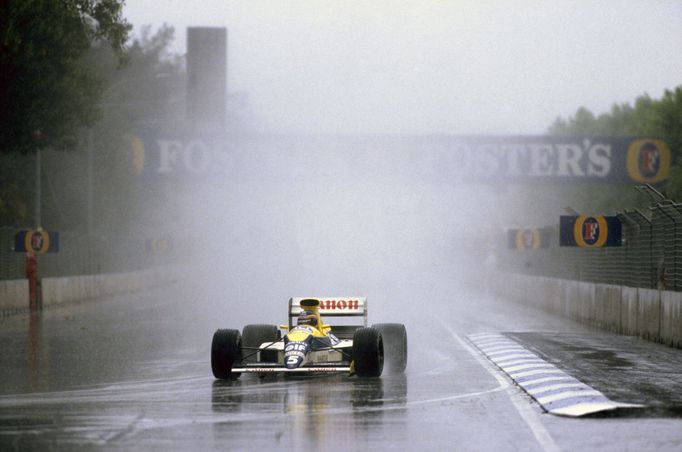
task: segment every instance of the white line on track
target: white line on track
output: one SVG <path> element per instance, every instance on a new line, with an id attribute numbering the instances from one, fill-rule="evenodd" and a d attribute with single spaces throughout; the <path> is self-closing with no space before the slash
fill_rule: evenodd
<path id="1" fill-rule="evenodd" d="M 596 390 L 576 390 L 574 391 L 563 392 L 556 394 L 552 395 L 543 397 L 537 397 L 536 399 L 539 403 L 543 405 L 558 401 L 563 400 L 579 397 L 600 397 L 604 398 L 604 395 L 600 392 Z"/>
<path id="2" fill-rule="evenodd" d="M 572 377 L 568 374 L 548 362 L 531 364 L 527 363 L 520 365 L 518 357 L 499 353 L 490 353 L 490 343 L 498 344 L 506 340 L 509 347 L 519 345 L 516 341 L 510 338 L 506 338 L 501 334 L 497 334 L 497 341 L 494 334 L 468 336 L 469 340 L 492 362 L 504 372 L 539 403 L 542 408 L 551 414 L 576 417 L 600 411 L 609 410 L 625 407 L 635 407 L 640 405 L 611 401 L 602 393 Z M 556 389 L 550 393 L 542 388 L 552 386 L 538 383 L 543 380 L 547 381 L 549 377 L 549 382 L 557 384 L 555 378 L 563 378 L 576 385 Z M 509 354 L 519 355 L 512 348 Z M 496 348 L 503 345 L 495 345 Z M 532 354 L 536 358 L 540 358 L 536 355 Z M 483 345 L 478 343 L 484 341 Z"/>
<path id="3" fill-rule="evenodd" d="M 542 386 L 534 389 L 527 389 L 526 391 L 534 397 L 544 393 L 561 389 L 572 389 L 585 387 L 582 383 L 578 382 L 574 382 L 572 383 L 566 383 Z"/>
<path id="4" fill-rule="evenodd" d="M 535 355 L 529 352 L 525 353 L 517 353 L 509 355 L 502 359 L 497 360 L 498 363 L 504 363 L 510 361 L 512 361 L 518 359 L 535 359 L 539 358 Z"/>
<path id="5" fill-rule="evenodd" d="M 539 418 L 538 413 L 531 405 L 527 403 L 515 393 L 509 393 L 511 402 L 521 417 L 530 429 L 539 445 L 545 452 L 557 452 L 561 450 L 549 433 L 542 424 Z M 492 367 L 492 364 L 477 350 L 472 347 L 467 340 L 463 339 L 453 331 L 447 323 L 438 318 L 438 320 L 441 324 L 461 346 L 473 356 L 500 384 L 506 387 L 510 386 L 508 381 L 497 368 Z"/>

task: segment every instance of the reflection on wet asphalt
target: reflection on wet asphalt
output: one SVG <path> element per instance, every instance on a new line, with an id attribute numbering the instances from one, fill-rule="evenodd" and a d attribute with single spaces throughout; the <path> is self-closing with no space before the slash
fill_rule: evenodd
<path id="1" fill-rule="evenodd" d="M 0 386 L 0 440 L 1 450 L 71 450 L 91 447 L 104 450 L 259 450 L 275 448 L 315 450 L 332 445 L 343 450 L 421 448 L 448 449 L 454 439 L 465 449 L 474 450 L 488 440 L 490 413 L 504 415 L 506 430 L 497 434 L 492 443 L 500 447 L 511 442 L 536 450 L 532 436 L 516 433 L 522 422 L 514 417 L 503 387 L 488 375 L 480 375 L 480 366 L 469 353 L 454 344 L 452 338 L 440 344 L 419 340 L 410 342 L 410 361 L 405 375 L 384 375 L 379 379 L 364 379 L 342 375 L 305 377 L 244 375 L 237 381 L 217 381 L 211 376 L 209 353 L 211 329 L 187 317 L 175 314 L 163 290 L 133 297 L 51 310 L 36 318 L 21 317 L 2 319 L 1 339 L 12 347 L 2 348 L 0 360 L 3 376 Z M 407 325 L 416 332 L 426 330 L 418 323 Z"/>
<path id="2" fill-rule="evenodd" d="M 216 309 L 205 307 L 205 319 L 197 319 L 197 311 L 182 304 L 191 297 L 172 286 L 147 293 L 45 311 L 42 315 L 0 318 L 0 450 L 270 450 L 274 448 L 305 451 L 326 448 L 345 450 L 550 450 L 558 444 L 568 450 L 672 449 L 682 445 L 682 426 L 670 410 L 651 419 L 608 419 L 610 431 L 604 437 L 602 419 L 592 419 L 574 423 L 545 414 L 509 380 L 482 366 L 481 358 L 468 350 L 459 334 L 504 330 L 512 317 L 520 333 L 508 333 L 548 360 L 617 400 L 669 403 L 661 399 L 666 384 L 673 403 L 679 402 L 679 351 L 614 335 L 601 335 L 535 311 L 461 294 L 462 299 L 476 300 L 474 312 L 455 305 L 441 305 L 436 316 L 406 316 L 410 355 L 406 374 L 364 379 L 342 375 L 304 377 L 243 375 L 235 381 L 217 381 L 211 376 L 209 350 L 212 328 L 234 325 L 214 320 Z M 558 329 L 562 334 L 530 333 L 540 325 Z"/>
<path id="3" fill-rule="evenodd" d="M 273 442 L 282 445 L 320 449 L 334 432 L 354 432 L 355 438 L 362 438 L 363 432 L 369 434 L 380 431 L 386 415 L 396 418 L 403 417 L 407 393 L 407 379 L 404 374 L 376 379 L 361 379 L 344 376 L 308 377 L 245 378 L 246 381 L 215 381 L 212 386 L 211 406 L 215 413 L 231 415 L 214 425 L 217 435 L 233 442 L 240 442 L 249 437 L 256 448 L 265 447 Z M 272 431 L 273 438 L 267 438 L 269 428 L 260 435 L 251 436 L 255 418 L 260 422 L 280 426 Z"/>
<path id="4" fill-rule="evenodd" d="M 357 434 L 358 428 L 367 432 L 376 430 L 383 421 L 384 408 L 397 409 L 405 404 L 407 389 L 406 377 L 402 375 L 375 379 L 352 379 L 345 376 L 262 379 L 252 376 L 237 381 L 214 381 L 211 377 L 201 376 L 151 381 L 129 382 L 94 388 L 0 398 L 1 418 L 0 444 L 34 448 L 52 444 L 67 445 L 90 444 L 100 446 L 124 448 L 159 432 L 172 436 L 177 428 L 201 431 L 209 425 L 216 440 L 256 447 L 270 445 L 274 442 L 293 445 L 304 439 L 308 446 L 323 447 L 329 428 L 350 422 L 352 430 Z M 254 427 L 263 424 L 271 426 L 255 434 Z M 201 441 L 212 448 L 212 441 Z"/>
<path id="5" fill-rule="evenodd" d="M 371 411 L 376 408 L 405 406 L 407 392 L 407 377 L 403 375 L 385 375 L 381 379 L 365 378 L 353 378 L 341 375 L 296 377 L 284 376 L 274 377 L 270 376 L 261 378 L 248 376 L 235 380 L 214 380 L 212 387 L 212 409 L 216 412 L 238 413 L 243 406 L 248 406 L 249 410 L 265 415 L 276 413 L 304 413 L 314 415 L 324 412 L 328 414 L 331 407 L 342 407 L 334 412 L 357 411 Z"/>

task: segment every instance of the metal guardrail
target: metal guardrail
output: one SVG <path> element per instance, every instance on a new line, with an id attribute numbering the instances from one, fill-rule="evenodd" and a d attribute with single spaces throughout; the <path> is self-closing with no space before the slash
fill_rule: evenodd
<path id="1" fill-rule="evenodd" d="M 499 262 L 505 269 L 528 274 L 580 280 L 598 283 L 613 284 L 635 287 L 664 289 L 674 291 L 682 291 L 682 205 L 666 198 L 649 185 L 636 188 L 650 196 L 652 202 L 649 208 L 643 211 L 638 209 L 626 210 L 616 214 L 621 221 L 623 242 L 622 247 L 602 248 L 585 248 L 559 247 L 558 226 L 554 229 L 549 248 L 531 250 L 508 250 L 503 253 Z"/>

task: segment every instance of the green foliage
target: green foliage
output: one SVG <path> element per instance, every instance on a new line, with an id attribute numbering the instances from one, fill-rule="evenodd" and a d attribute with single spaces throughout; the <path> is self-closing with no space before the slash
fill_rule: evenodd
<path id="1" fill-rule="evenodd" d="M 653 100 L 646 94 L 636 99 L 633 107 L 628 104 L 614 104 L 610 112 L 596 116 L 584 107 L 580 107 L 574 116 L 567 119 L 557 118 L 549 129 L 549 133 L 553 135 L 619 136 L 662 136 L 666 132 L 662 126 L 659 102 Z"/>
<path id="2" fill-rule="evenodd" d="M 131 44 L 127 51 L 128 63 L 124 68 L 117 69 L 113 58 L 104 51 L 90 52 L 87 58 L 90 65 L 106 68 L 106 87 L 102 95 L 101 104 L 104 115 L 104 122 L 99 126 L 105 126 L 109 129 L 118 128 L 117 134 L 130 133 L 132 128 L 138 128 L 142 125 L 153 125 L 157 126 L 170 123 L 175 131 L 179 125 L 177 120 L 169 120 L 168 115 L 177 113 L 168 103 L 175 105 L 175 110 L 181 107 L 178 93 L 184 93 L 185 81 L 183 57 L 170 54 L 168 49 L 173 39 L 174 29 L 168 26 L 163 26 L 152 35 L 150 27 L 143 27 L 138 36 Z"/>
<path id="3" fill-rule="evenodd" d="M 95 72 L 100 79 L 99 101 L 91 107 L 91 126 L 70 131 L 75 141 L 67 154 L 54 148 L 42 150 L 42 226 L 52 230 L 86 232 L 89 211 L 92 207 L 93 232 L 102 237 L 128 233 L 136 223 L 158 224 L 155 220 L 162 217 L 169 204 L 168 198 L 174 192 L 171 188 L 142 185 L 133 171 L 130 149 L 130 136 L 147 127 L 176 130 L 181 128 L 185 110 L 182 97 L 186 81 L 182 57 L 169 53 L 168 49 L 173 38 L 173 28 L 165 26 L 153 33 L 150 28 L 143 28 L 125 50 L 126 65 L 121 66 L 121 55 L 112 46 L 101 43 L 89 46 L 79 57 L 79 63 L 86 71 Z M 0 226 L 34 227 L 35 195 L 35 156 L 29 153 L 5 152 L 0 155 Z M 92 206 L 88 193 L 92 187 Z"/>
<path id="4" fill-rule="evenodd" d="M 86 56 L 89 65 L 104 68 L 107 78 L 107 86 L 101 98 L 102 118 L 92 129 L 95 203 L 95 230 L 101 233 L 124 229 L 132 224 L 155 226 L 163 224 L 164 212 L 159 212 L 171 204 L 168 198 L 174 195 L 174 190 L 166 186 L 147 183 L 134 173 L 131 154 L 131 136 L 147 129 L 177 131 L 182 129 L 185 113 L 183 96 L 186 83 L 183 61 L 184 57 L 171 54 L 168 50 L 173 38 L 174 30 L 170 27 L 164 26 L 153 32 L 148 26 L 141 29 L 127 51 L 128 63 L 125 67 L 117 69 L 116 62 L 111 53 L 100 49 L 94 49 Z"/>
<path id="5" fill-rule="evenodd" d="M 40 148 L 62 148 L 72 146 L 76 139 L 76 129 L 80 126 L 93 124 L 97 117 L 97 103 L 102 92 L 104 80 L 98 69 L 86 64 L 81 57 L 94 45 L 108 44 L 121 63 L 125 61 L 125 46 L 131 26 L 121 17 L 123 0 L 12 0 L 0 2 L 0 125 L 0 153 L 14 152 L 31 153 Z"/>
<path id="6" fill-rule="evenodd" d="M 664 139 L 670 147 L 677 164 L 672 168 L 670 177 L 665 187 L 666 195 L 673 199 L 682 199 L 682 168 L 679 163 L 682 159 L 682 85 L 671 91 L 667 89 L 661 99 L 656 100 L 645 94 L 636 99 L 633 106 L 628 104 L 614 105 L 610 112 L 596 116 L 584 107 L 579 108 L 574 116 L 567 119 L 557 118 L 549 129 L 549 133 L 555 135 L 624 136 L 637 136 L 660 137 Z M 617 188 L 614 192 L 614 200 L 622 199 L 622 195 Z M 608 195 L 603 201 L 608 201 Z"/>
<path id="7" fill-rule="evenodd" d="M 19 226 L 27 224 L 27 206 L 21 194 L 21 191 L 17 183 L 11 182 L 0 185 L 0 218 L 4 218 L 4 224 L 12 226 Z"/>

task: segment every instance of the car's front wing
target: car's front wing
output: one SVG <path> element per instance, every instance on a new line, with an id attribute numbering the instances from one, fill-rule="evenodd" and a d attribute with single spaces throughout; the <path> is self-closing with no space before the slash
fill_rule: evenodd
<path id="1" fill-rule="evenodd" d="M 277 364 L 255 363 L 231 368 L 233 373 L 325 373 L 346 372 L 350 372 L 350 366 L 338 366 L 336 363 L 327 365 L 323 364 L 318 364 L 305 366 L 293 369 L 289 369 L 284 366 Z"/>

